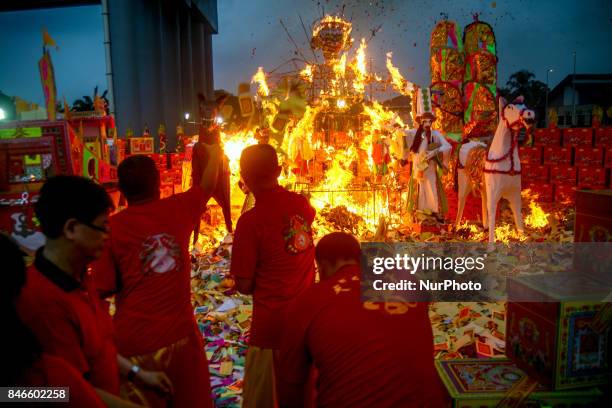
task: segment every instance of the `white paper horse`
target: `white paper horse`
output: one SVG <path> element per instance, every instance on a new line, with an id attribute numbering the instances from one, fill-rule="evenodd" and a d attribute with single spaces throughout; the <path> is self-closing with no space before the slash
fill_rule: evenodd
<path id="1" fill-rule="evenodd" d="M 513 214 L 516 227 L 520 234 L 524 232 L 524 227 L 521 209 L 521 168 L 518 150 L 518 139 L 519 131 L 522 127 L 529 128 L 533 125 L 535 118 L 534 112 L 526 108 L 522 97 L 518 97 L 512 103 L 506 104 L 504 99 L 500 97 L 499 108 L 499 122 L 490 147 L 486 150 L 486 144 L 471 141 L 462 145 L 459 151 L 458 176 L 458 206 L 456 222 L 458 226 L 461 220 L 467 196 L 474 188 L 479 188 L 481 192 L 483 225 L 489 229 L 489 242 L 495 242 L 495 218 L 498 201 L 502 198 L 506 198 L 509 202 Z M 484 178 L 484 188 L 481 186 Z"/>

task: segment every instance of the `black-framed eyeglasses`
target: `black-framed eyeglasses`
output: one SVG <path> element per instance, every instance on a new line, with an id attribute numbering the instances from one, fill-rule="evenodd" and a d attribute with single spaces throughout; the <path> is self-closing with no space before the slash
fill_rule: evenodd
<path id="1" fill-rule="evenodd" d="M 99 226 L 88 222 L 80 221 L 78 222 L 96 231 L 108 234 L 110 233 L 110 229 L 109 226 L 105 225 L 106 226 Z"/>

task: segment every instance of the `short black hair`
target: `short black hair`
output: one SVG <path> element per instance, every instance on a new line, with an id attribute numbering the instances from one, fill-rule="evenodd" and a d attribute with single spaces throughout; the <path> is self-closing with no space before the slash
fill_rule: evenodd
<path id="1" fill-rule="evenodd" d="M 344 232 L 333 232 L 320 239 L 315 249 L 315 258 L 317 262 L 326 261 L 333 264 L 341 260 L 353 260 L 359 263 L 361 256 L 361 249 L 359 241 L 352 235 Z"/>
<path id="2" fill-rule="evenodd" d="M 118 172 L 119 188 L 121 192 L 129 202 L 145 200 L 158 197 L 160 189 L 160 174 L 153 159 L 144 155 L 135 155 L 127 158 L 120 163 L 118 167 Z"/>
<path id="3" fill-rule="evenodd" d="M 83 222 L 91 222 L 97 217 L 105 212 L 114 208 L 113 202 L 104 188 L 90 179 L 78 176 L 60 175 L 48 179 L 40 190 L 40 194 L 35 205 L 35 213 L 40 223 L 41 229 L 45 236 L 51 239 L 61 237 L 64 225 L 69 219 L 73 218 Z"/>
<path id="4" fill-rule="evenodd" d="M 278 158 L 276 151 L 270 144 L 258 144 L 256 145 L 249 146 L 242 151 L 240 159 L 240 163 L 241 173 L 247 182 L 250 180 L 255 180 L 275 178 L 279 167 Z"/>

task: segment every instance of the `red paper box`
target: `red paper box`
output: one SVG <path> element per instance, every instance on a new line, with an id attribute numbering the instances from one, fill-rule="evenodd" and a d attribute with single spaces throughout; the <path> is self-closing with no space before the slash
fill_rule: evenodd
<path id="1" fill-rule="evenodd" d="M 549 165 L 523 164 L 521 166 L 521 173 L 522 181 L 528 183 L 547 183 L 549 179 Z"/>
<path id="2" fill-rule="evenodd" d="M 580 167 L 578 170 L 578 185 L 583 188 L 586 187 L 606 187 L 606 175 L 607 169 L 598 167 Z"/>
<path id="3" fill-rule="evenodd" d="M 554 184 L 561 185 L 575 186 L 577 183 L 577 169 L 572 166 L 564 165 L 566 166 L 550 166 L 550 182 Z"/>
<path id="4" fill-rule="evenodd" d="M 526 303 L 508 302 L 508 318 L 506 340 L 506 354 L 516 365 L 540 383 L 558 390 L 577 388 L 609 383 L 612 379 L 612 371 L 608 361 L 607 343 L 611 337 L 609 327 L 599 334 L 590 327 L 592 322 L 605 303 L 585 302 L 571 301 L 573 302 L 530 302 Z M 519 279 L 512 279 L 507 283 L 509 292 L 525 289 L 533 291 L 532 282 L 525 283 Z M 556 288 L 568 283 L 567 277 L 556 282 Z M 555 280 L 548 274 L 538 275 L 543 280 Z M 556 294 L 548 291 L 541 296 L 550 296 L 555 300 Z M 548 287 L 555 289 L 555 282 L 548 283 Z M 578 290 L 581 283 L 571 284 Z"/>
<path id="5" fill-rule="evenodd" d="M 574 231 L 574 242 L 612 242 L 612 190 L 579 190 L 576 194 L 576 211 Z"/>
<path id="6" fill-rule="evenodd" d="M 604 128 L 599 128 L 595 129 L 595 145 L 599 147 L 612 147 L 612 127 L 606 127 Z"/>
<path id="7" fill-rule="evenodd" d="M 523 189 L 530 189 L 532 193 L 534 193 L 538 195 L 537 201 L 542 202 L 554 202 L 554 194 L 553 184 L 532 183 L 526 184 L 528 185 L 522 184 L 524 185 Z"/>
<path id="8" fill-rule="evenodd" d="M 541 164 L 542 154 L 542 146 L 528 147 L 523 146 L 519 148 L 519 152 L 520 162 L 524 164 Z"/>
<path id="9" fill-rule="evenodd" d="M 611 168 L 612 166 L 612 147 L 610 147 L 606 149 L 604 153 L 604 167 L 609 168 Z"/>
<path id="10" fill-rule="evenodd" d="M 603 159 L 603 149 L 600 147 L 592 148 L 594 147 L 576 147 L 574 157 L 574 166 L 589 166 L 598 167 L 602 165 Z"/>
<path id="11" fill-rule="evenodd" d="M 149 154 L 149 155 L 154 153 L 154 139 L 150 137 L 134 137 L 128 139 L 129 141 L 130 154 L 134 155 L 137 154 Z"/>
<path id="12" fill-rule="evenodd" d="M 563 130 L 563 146 L 592 146 L 593 142 L 593 128 L 569 128 Z"/>
<path id="13" fill-rule="evenodd" d="M 570 165 L 572 157 L 572 152 L 571 148 L 565 147 L 555 146 L 553 147 L 545 147 L 543 151 L 543 160 L 544 164 L 557 165 Z"/>
<path id="14" fill-rule="evenodd" d="M 534 140 L 536 145 L 541 146 L 559 146 L 561 141 L 561 134 L 560 129 L 556 128 L 552 129 L 535 129 L 534 136 Z"/>
<path id="15" fill-rule="evenodd" d="M 526 373 L 510 361 L 504 358 L 491 358 L 487 359 L 463 359 L 435 360 L 436 368 L 445 387 L 452 401 L 451 408 L 491 408 L 510 405 L 509 395 L 517 395 L 517 389 L 528 393 L 525 388 L 530 389 L 530 383 L 526 378 Z M 538 383 L 533 390 L 520 403 L 520 407 L 542 406 L 559 407 L 585 407 L 596 406 L 599 402 L 603 402 L 603 393 L 595 388 L 558 391 L 552 391 Z"/>
<path id="16" fill-rule="evenodd" d="M 577 187 L 570 185 L 560 185 L 556 184 L 554 190 L 555 198 L 555 202 L 562 203 L 570 202 L 574 202 L 576 195 Z"/>

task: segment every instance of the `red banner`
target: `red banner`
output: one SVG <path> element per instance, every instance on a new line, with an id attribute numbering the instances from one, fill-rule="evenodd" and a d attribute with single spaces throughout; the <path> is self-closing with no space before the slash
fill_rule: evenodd
<path id="1" fill-rule="evenodd" d="M 49 120 L 56 120 L 56 88 L 53 67 L 49 53 L 46 49 L 43 56 L 38 62 L 45 101 L 45 105 L 47 112 L 47 116 Z"/>

